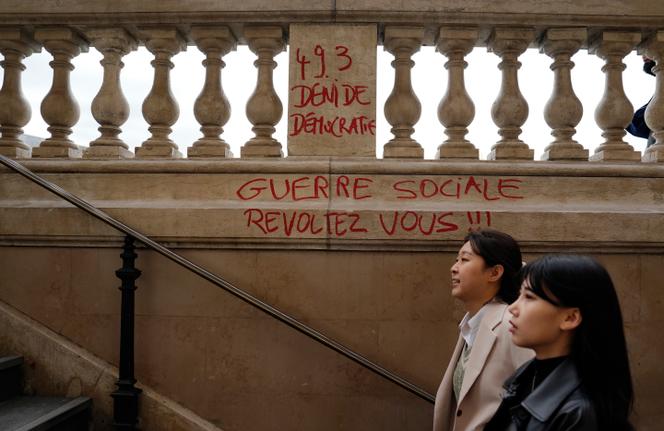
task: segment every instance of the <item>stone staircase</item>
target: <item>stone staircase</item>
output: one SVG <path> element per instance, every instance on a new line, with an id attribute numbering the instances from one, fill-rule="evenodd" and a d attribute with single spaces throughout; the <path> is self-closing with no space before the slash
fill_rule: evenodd
<path id="1" fill-rule="evenodd" d="M 19 356 L 0 357 L 0 431 L 85 431 L 89 430 L 90 417 L 92 402 L 90 398 L 86 397 L 68 398 L 64 397 L 26 396 L 22 394 L 22 372 L 23 358 Z"/>

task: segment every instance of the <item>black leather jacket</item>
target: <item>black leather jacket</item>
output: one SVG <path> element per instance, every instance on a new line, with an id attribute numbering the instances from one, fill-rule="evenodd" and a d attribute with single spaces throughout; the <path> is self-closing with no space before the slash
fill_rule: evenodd
<path id="1" fill-rule="evenodd" d="M 507 424 L 501 421 L 497 421 L 498 414 L 485 426 L 485 431 L 598 431 L 595 411 L 591 402 L 580 386 L 580 381 L 575 367 L 569 357 L 555 368 L 544 381 L 520 403 L 508 410 L 511 423 Z M 505 391 L 499 411 L 504 410 L 505 406 L 515 404 L 509 402 L 510 397 L 515 397 L 519 389 L 519 385 L 530 384 L 532 380 L 522 378 L 532 361 L 529 361 L 518 369 L 505 383 Z"/>

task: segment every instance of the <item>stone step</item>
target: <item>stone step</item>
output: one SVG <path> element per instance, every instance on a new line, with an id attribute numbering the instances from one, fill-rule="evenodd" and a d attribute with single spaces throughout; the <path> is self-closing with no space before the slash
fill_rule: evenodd
<path id="1" fill-rule="evenodd" d="M 0 358 L 0 403 L 14 397 L 20 395 L 22 391 L 22 370 L 23 358 L 20 356 L 5 356 Z"/>
<path id="2" fill-rule="evenodd" d="M 59 397 L 25 396 L 17 396 L 0 403 L 0 430 L 7 431 L 87 431 L 89 422 L 92 402 L 90 398 L 86 397 L 69 398 Z"/>

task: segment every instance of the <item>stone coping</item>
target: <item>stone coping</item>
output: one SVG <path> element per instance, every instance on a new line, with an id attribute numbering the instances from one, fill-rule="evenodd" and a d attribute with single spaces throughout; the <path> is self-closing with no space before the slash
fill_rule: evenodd
<path id="1" fill-rule="evenodd" d="M 254 0 L 238 1 L 181 0 L 145 1 L 121 0 L 110 2 L 103 0 L 86 1 L 68 0 L 47 3 L 37 0 L 3 0 L 0 4 L 0 21 L 5 25 L 68 25 L 86 27 L 113 25 L 126 26 L 133 32 L 133 26 L 176 24 L 186 31 L 190 24 L 222 24 L 230 26 L 243 44 L 242 28 L 244 23 L 280 25 L 287 30 L 290 23 L 375 23 L 382 25 L 423 25 L 428 32 L 423 43 L 432 45 L 438 25 L 474 25 L 484 29 L 497 25 L 526 25 L 538 28 L 554 26 L 584 26 L 598 28 L 631 29 L 638 28 L 652 30 L 660 28 L 664 11 L 664 3 L 657 0 L 643 1 L 637 4 L 620 0 L 607 0 L 602 2 L 584 0 L 563 4 L 557 1 L 525 0 L 510 0 L 498 2 L 475 0 L 452 0 L 443 2 L 427 0 L 411 0 L 407 2 L 390 2 L 382 0 L 336 1 L 281 0 L 268 2 Z"/>
<path id="2" fill-rule="evenodd" d="M 431 14 L 437 13 L 451 15 L 496 13 L 504 16 L 510 14 L 533 15 L 561 15 L 628 16 L 642 18 L 664 16 L 664 4 L 656 0 L 636 2 L 626 2 L 622 0 L 606 0 L 602 2 L 591 0 L 579 0 L 572 3 L 561 4 L 557 1 L 525 0 L 509 0 L 498 2 L 483 0 L 448 0 L 444 2 L 428 0 L 410 0 L 406 2 L 391 2 L 383 0 L 340 0 L 333 2 L 326 0 L 275 0 L 267 3 L 259 0 L 225 1 L 193 0 L 144 0 L 139 2 L 132 0 L 118 0 L 111 2 L 104 0 L 90 0 L 83 2 L 76 0 L 60 0 L 50 5 L 38 0 L 4 0 L 0 5 L 0 13 L 29 14 L 45 15 L 62 13 L 81 14 L 153 13 L 166 12 L 176 13 L 191 12 L 262 12 L 267 14 L 277 12 L 327 12 L 334 18 L 334 14 L 345 13 L 370 12 L 376 13 L 387 12 L 409 13 L 416 12 Z"/>
<path id="3" fill-rule="evenodd" d="M 19 160 L 25 167 L 37 173 L 192 173 L 227 173 L 231 174 L 252 173 L 324 173 L 337 174 L 352 173 L 356 174 L 453 175 L 475 175 L 482 174 L 491 175 L 589 177 L 615 177 L 664 178 L 664 165 L 623 162 L 561 162 L 539 161 L 513 161 L 507 162 L 491 161 L 383 160 L 356 158 L 308 158 L 286 158 L 278 160 L 248 160 L 244 159 L 196 160 L 186 159 L 164 160 L 88 160 L 80 159 L 58 160 Z M 10 172 L 8 168 L 0 165 L 0 173 Z"/>

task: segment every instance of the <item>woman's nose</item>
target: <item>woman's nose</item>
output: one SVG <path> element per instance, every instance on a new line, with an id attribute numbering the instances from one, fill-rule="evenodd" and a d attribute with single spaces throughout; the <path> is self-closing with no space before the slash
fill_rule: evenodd
<path id="1" fill-rule="evenodd" d="M 518 299 L 510 305 L 508 306 L 508 310 L 512 315 L 517 316 L 518 312 L 518 308 L 517 305 Z"/>

